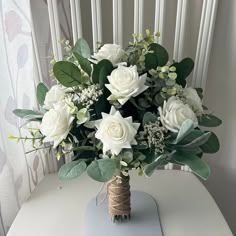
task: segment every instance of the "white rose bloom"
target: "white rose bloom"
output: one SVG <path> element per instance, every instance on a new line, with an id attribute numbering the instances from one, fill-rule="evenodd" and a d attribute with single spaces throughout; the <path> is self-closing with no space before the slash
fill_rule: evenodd
<path id="1" fill-rule="evenodd" d="M 53 142 L 53 148 L 56 148 L 67 136 L 71 128 L 71 125 L 74 119 L 74 118 L 71 114 L 67 106 L 56 106 L 55 108 L 51 109 L 44 114 L 40 128 L 41 133 L 46 136 L 43 141 L 44 142 Z"/>
<path id="2" fill-rule="evenodd" d="M 135 136 L 140 125 L 139 123 L 133 123 L 132 118 L 132 117 L 123 118 L 120 113 L 121 112 L 117 111 L 114 107 L 112 107 L 110 113 L 111 114 L 102 113 L 102 119 L 100 120 L 95 121 L 95 125 L 98 129 L 95 135 L 96 138 L 101 140 L 103 144 L 103 151 L 104 155 L 109 149 L 113 155 L 118 155 L 124 147 L 125 148 L 131 148 L 131 145 L 136 145 L 137 143 L 135 139 Z"/>
<path id="3" fill-rule="evenodd" d="M 140 77 L 137 70 L 137 66 L 133 66 L 127 67 L 120 65 L 119 65 L 117 69 L 113 70 L 110 76 L 108 76 L 108 80 L 110 84 L 105 84 L 105 86 L 109 89 L 112 94 L 112 95 L 108 97 L 108 101 L 109 100 L 116 98 L 119 102 L 122 105 L 126 103 L 130 98 L 130 97 L 134 97 L 138 95 L 144 91 L 149 87 L 145 85 L 147 75 L 145 74 L 141 76 Z"/>
<path id="4" fill-rule="evenodd" d="M 53 106 L 59 101 L 64 98 L 65 94 L 65 90 L 60 86 L 59 85 L 55 85 L 53 86 L 52 86 L 50 90 L 47 93 L 45 97 L 44 106 L 45 109 L 50 110 L 50 109 L 55 107 Z"/>
<path id="5" fill-rule="evenodd" d="M 97 53 L 94 53 L 94 58 L 98 60 L 99 61 L 104 59 L 108 59 L 114 65 L 115 65 L 121 62 L 122 57 L 124 57 L 125 53 L 125 52 L 121 47 L 120 45 L 112 44 L 104 44 L 99 50 Z"/>
<path id="6" fill-rule="evenodd" d="M 190 106 L 197 115 L 202 115 L 204 111 L 203 110 L 201 98 L 199 97 L 196 90 L 190 87 L 188 88 L 184 88 L 183 93 L 183 95 L 186 99 L 186 103 L 190 105 Z"/>
<path id="7" fill-rule="evenodd" d="M 173 96 L 169 98 L 167 102 L 165 100 L 164 103 L 163 108 L 161 107 L 158 108 L 160 115 L 161 122 L 164 127 L 173 132 L 177 133 L 185 120 L 189 119 L 193 121 L 194 127 L 198 127 L 198 121 L 196 116 L 188 104 L 185 104 L 180 100 L 174 96 Z"/>

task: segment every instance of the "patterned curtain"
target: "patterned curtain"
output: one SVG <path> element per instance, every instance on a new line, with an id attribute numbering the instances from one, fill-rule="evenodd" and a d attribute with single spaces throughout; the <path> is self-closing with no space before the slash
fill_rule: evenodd
<path id="1" fill-rule="evenodd" d="M 36 108 L 35 93 L 35 85 L 38 79 L 34 70 L 34 56 L 32 34 L 32 26 L 30 8 L 30 0 L 0 0 L 0 72 L 1 70 L 0 79 L 0 236 L 5 236 L 22 204 L 27 198 L 34 188 L 48 171 L 48 160 L 43 157 L 40 153 L 31 152 L 31 145 L 26 143 L 22 140 L 17 144 L 16 140 L 9 140 L 9 135 L 13 135 L 17 137 L 23 137 L 28 134 L 26 128 L 32 127 L 32 125 L 26 125 L 18 120 L 11 111 L 17 108 Z"/>

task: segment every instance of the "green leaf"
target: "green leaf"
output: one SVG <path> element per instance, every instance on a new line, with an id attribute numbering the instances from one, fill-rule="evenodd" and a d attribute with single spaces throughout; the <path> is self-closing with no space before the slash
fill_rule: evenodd
<path id="1" fill-rule="evenodd" d="M 196 148 L 202 145 L 207 142 L 211 135 L 211 132 L 206 132 L 189 143 L 181 146 L 182 145 L 178 145 L 181 147 L 186 148 Z"/>
<path id="2" fill-rule="evenodd" d="M 200 147 L 204 153 L 215 153 L 219 151 L 220 147 L 220 143 L 217 136 L 212 132 L 211 131 L 211 135 L 207 142 L 200 146 Z"/>
<path id="3" fill-rule="evenodd" d="M 13 113 L 17 116 L 24 119 L 30 120 L 34 118 L 35 119 L 41 119 L 43 116 L 43 114 L 37 111 L 30 110 L 26 109 L 17 109 L 13 110 Z"/>
<path id="4" fill-rule="evenodd" d="M 83 57 L 86 58 L 90 58 L 91 54 L 91 51 L 89 46 L 85 39 L 82 38 L 78 39 L 78 40 L 72 50 L 73 53 L 77 53 Z"/>
<path id="5" fill-rule="evenodd" d="M 216 127 L 222 124 L 222 121 L 220 119 L 213 115 L 209 114 L 208 115 L 204 115 L 199 118 L 199 124 L 200 126 L 211 127 Z"/>
<path id="6" fill-rule="evenodd" d="M 83 57 L 84 56 L 79 55 L 78 53 L 74 52 L 74 55 L 78 61 L 83 71 L 85 71 L 90 77 L 92 70 L 92 68 L 90 63 L 88 59 Z"/>
<path id="7" fill-rule="evenodd" d="M 193 130 L 187 135 L 178 143 L 181 145 L 185 145 L 192 142 L 192 141 L 196 139 L 204 134 L 205 133 L 200 130 L 196 129 Z"/>
<path id="8" fill-rule="evenodd" d="M 145 61 L 146 69 L 150 70 L 151 69 L 156 69 L 158 65 L 159 66 L 165 66 L 169 59 L 168 53 L 165 48 L 160 45 L 156 43 L 152 43 L 151 45 L 150 43 L 149 50 L 154 52 L 146 54 L 145 59 Z"/>
<path id="9" fill-rule="evenodd" d="M 92 146 L 78 146 L 80 147 L 76 147 L 72 150 L 81 151 L 95 151 L 95 148 Z"/>
<path id="10" fill-rule="evenodd" d="M 78 67 L 74 64 L 70 62 L 64 61 L 60 61 L 55 63 L 53 68 L 53 72 L 56 78 L 63 86 L 67 87 L 71 87 L 80 85 L 81 81 L 81 73 Z"/>
<path id="11" fill-rule="evenodd" d="M 178 63 L 174 63 L 172 66 L 176 67 L 177 78 L 176 81 L 178 84 L 184 87 L 185 87 L 186 83 L 186 79 L 190 74 L 192 71 L 194 67 L 194 63 L 192 59 L 190 58 L 184 58 L 183 60 Z"/>
<path id="12" fill-rule="evenodd" d="M 58 173 L 59 178 L 62 179 L 72 179 L 80 176 L 86 170 L 87 166 L 85 162 L 86 161 L 77 160 L 79 161 L 73 161 L 69 163 L 63 165 L 60 169 Z"/>
<path id="13" fill-rule="evenodd" d="M 101 88 L 103 88 L 106 82 L 107 84 L 108 82 L 107 76 L 110 75 L 113 69 L 113 65 L 112 64 L 109 60 L 105 59 L 100 61 L 95 65 L 94 66 L 94 70 L 92 76 L 93 82 L 100 85 Z"/>
<path id="14" fill-rule="evenodd" d="M 138 104 L 136 102 L 134 98 L 132 96 L 129 100 L 137 109 L 142 110 L 146 110 L 146 109 L 142 107 Z"/>
<path id="15" fill-rule="evenodd" d="M 94 160 L 88 167 L 87 170 L 87 174 L 93 179 L 100 182 L 106 182 L 110 180 L 113 176 L 115 173 L 117 165 L 117 161 L 113 159 L 102 159 L 98 160 Z"/>
<path id="16" fill-rule="evenodd" d="M 192 120 L 188 119 L 184 121 L 178 133 L 176 140 L 175 139 L 174 144 L 177 144 L 178 143 L 185 137 L 194 129 L 194 125 Z"/>
<path id="17" fill-rule="evenodd" d="M 160 156 L 156 158 L 156 160 L 149 164 L 145 166 L 144 171 L 145 175 L 149 177 L 151 176 L 156 169 L 156 168 L 164 165 L 168 163 L 167 162 L 163 160 L 169 155 L 165 154 L 164 154 L 160 155 Z"/>
<path id="18" fill-rule="evenodd" d="M 157 121 L 157 116 L 154 114 L 150 112 L 146 112 L 143 117 L 143 127 L 145 124 L 152 123 L 153 123 Z"/>
<path id="19" fill-rule="evenodd" d="M 188 154 L 181 152 L 177 152 L 173 154 L 172 158 L 178 163 L 179 163 L 183 165 L 187 165 L 195 174 L 206 180 L 208 178 L 210 174 L 210 170 L 207 164 L 201 159 L 197 156 L 196 155 Z"/>
<path id="20" fill-rule="evenodd" d="M 37 100 L 38 102 L 41 106 L 45 104 L 44 103 L 45 97 L 48 91 L 48 89 L 44 83 L 39 83 L 37 87 Z"/>

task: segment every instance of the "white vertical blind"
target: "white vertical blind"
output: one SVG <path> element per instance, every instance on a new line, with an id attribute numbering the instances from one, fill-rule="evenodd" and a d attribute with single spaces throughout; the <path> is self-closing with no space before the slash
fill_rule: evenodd
<path id="1" fill-rule="evenodd" d="M 60 26 L 58 14 L 58 7 L 57 0 L 48 0 L 48 4 L 49 20 L 51 33 L 53 50 L 55 60 L 62 60 L 62 47 L 59 41 L 60 39 Z"/>
<path id="2" fill-rule="evenodd" d="M 212 42 L 215 22 L 216 14 L 217 10 L 218 0 L 203 0 L 202 12 L 201 17 L 200 27 L 199 31 L 197 47 L 195 62 L 195 66 L 193 76 L 192 86 L 195 87 L 202 87 L 204 90 L 207 77 L 208 68 L 210 53 Z"/>
<path id="3" fill-rule="evenodd" d="M 81 15 L 80 0 L 70 0 L 71 13 L 72 31 L 73 35 L 73 39 L 74 45 L 78 39 L 78 38 L 82 37 L 82 28 Z"/>
<path id="4" fill-rule="evenodd" d="M 165 5 L 165 0 L 156 0 L 155 11 L 155 17 L 154 28 L 154 32 L 160 32 L 160 36 L 156 41 L 161 44 L 163 43 L 164 26 L 165 22 Z"/>
<path id="5" fill-rule="evenodd" d="M 134 33 L 140 35 L 143 33 L 143 17 L 144 1 L 142 0 L 134 0 Z"/>
<path id="6" fill-rule="evenodd" d="M 182 58 L 183 60 L 183 47 L 184 43 L 185 25 L 186 18 L 187 6 L 188 0 L 178 0 L 177 9 L 176 21 L 175 36 L 174 46 L 173 59 L 177 61 L 180 61 Z"/>
<path id="7" fill-rule="evenodd" d="M 101 0 L 91 0 L 91 4 L 92 20 L 92 25 L 93 43 L 93 50 L 96 51 L 98 42 L 102 42 L 102 25 L 101 8 Z"/>
<path id="8" fill-rule="evenodd" d="M 76 14 L 77 30 L 77 36 L 78 38 L 82 37 L 82 24 L 81 15 L 81 11 L 80 0 L 75 0 L 75 8 Z"/>
<path id="9" fill-rule="evenodd" d="M 122 46 L 123 46 L 123 13 L 122 15 L 123 7 L 123 0 L 113 0 L 113 43 L 118 44 Z"/>

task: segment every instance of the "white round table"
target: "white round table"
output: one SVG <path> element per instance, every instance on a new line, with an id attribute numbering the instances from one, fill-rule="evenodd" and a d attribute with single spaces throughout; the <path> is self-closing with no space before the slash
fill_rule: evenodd
<path id="1" fill-rule="evenodd" d="M 159 208 L 159 212 L 163 234 L 165 236 L 233 236 L 223 216 L 215 202 L 204 186 L 201 183 L 192 173 L 176 170 L 158 170 L 149 178 L 141 177 L 137 176 L 136 172 L 131 173 L 131 186 L 132 190 L 138 190 L 146 192 L 152 195 L 157 201 Z M 60 181 L 55 173 L 45 177 L 22 207 L 13 224 L 9 231 L 7 236 L 80 236 L 84 235 L 84 219 L 85 209 L 88 202 L 92 197 L 96 196 L 103 184 L 93 181 L 85 173 L 78 179 L 67 181 Z M 96 227 L 94 224 L 90 227 Z"/>

